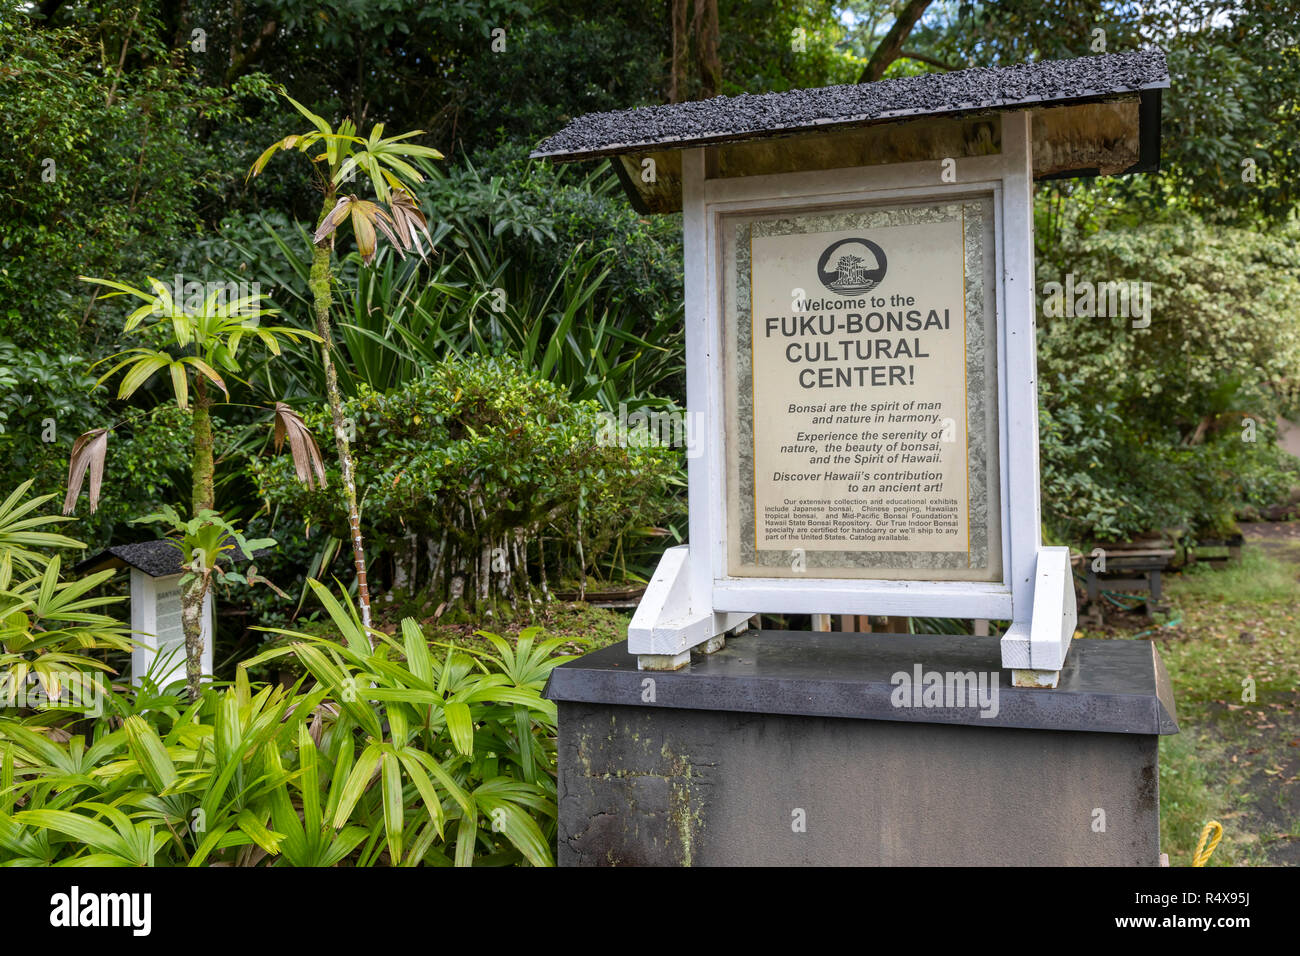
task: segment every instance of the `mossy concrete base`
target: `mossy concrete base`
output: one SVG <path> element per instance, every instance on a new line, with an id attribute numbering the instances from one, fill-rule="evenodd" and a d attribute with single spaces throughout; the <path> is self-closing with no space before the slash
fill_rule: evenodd
<path id="1" fill-rule="evenodd" d="M 760 632 L 729 640 L 726 649 L 674 672 L 646 673 L 615 646 L 558 668 L 547 691 L 559 706 L 558 862 L 562 865 L 1159 865 L 1158 738 L 1176 731 L 1167 677 L 1147 642 L 1082 641 L 1058 688 L 1017 689 L 1003 671 L 997 714 L 901 705 L 888 677 L 909 671 L 902 660 L 910 655 L 927 669 L 971 671 L 981 654 L 996 668 L 997 638 L 909 638 Z M 948 641 L 961 650 L 944 659 Z"/>

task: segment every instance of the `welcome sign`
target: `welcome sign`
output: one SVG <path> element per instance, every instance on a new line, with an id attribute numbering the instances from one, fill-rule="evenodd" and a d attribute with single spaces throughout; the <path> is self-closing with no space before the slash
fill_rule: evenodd
<path id="1" fill-rule="evenodd" d="M 995 326 L 992 304 L 992 201 L 979 199 L 723 219 L 724 308 L 729 410 L 728 572 L 735 576 L 791 576 L 993 581 L 1001 578 L 997 461 Z"/>
<path id="2" fill-rule="evenodd" d="M 1042 545 L 1035 326 L 1033 181 L 1157 170 L 1161 90 L 1169 85 L 1163 54 L 1154 50 L 906 78 L 892 82 L 729 98 L 579 117 L 532 153 L 561 163 L 609 156 L 635 207 L 645 214 L 682 211 L 687 405 L 698 441 L 688 462 L 689 514 L 687 542 L 666 549 L 628 627 L 628 649 L 643 670 L 688 667 L 693 650 L 711 654 L 756 614 L 926 616 L 1009 622 L 999 638 L 1001 661 L 1017 687 L 1055 687 L 1073 636 L 1076 614 L 1069 548 Z"/>

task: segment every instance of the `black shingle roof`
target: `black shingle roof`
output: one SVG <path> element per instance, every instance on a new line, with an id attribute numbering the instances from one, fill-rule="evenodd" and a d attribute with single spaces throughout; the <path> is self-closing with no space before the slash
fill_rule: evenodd
<path id="1" fill-rule="evenodd" d="M 112 546 L 101 552 L 78 563 L 73 569 L 75 573 L 87 573 L 111 567 L 127 566 L 140 570 L 154 578 L 180 574 L 183 570 L 180 549 L 167 538 L 130 544 Z M 235 562 L 243 562 L 249 559 L 236 545 L 224 555 Z"/>
<path id="2" fill-rule="evenodd" d="M 561 161 L 585 159 L 647 149 L 683 148 L 705 144 L 767 137 L 818 128 L 864 124 L 900 117 L 971 112 L 1066 103 L 1169 87 L 1169 78 L 1164 55 L 1159 49 L 1015 65 L 1001 68 L 978 68 L 867 83 L 736 96 L 584 115 L 573 120 L 558 133 L 540 143 L 531 156 Z"/>

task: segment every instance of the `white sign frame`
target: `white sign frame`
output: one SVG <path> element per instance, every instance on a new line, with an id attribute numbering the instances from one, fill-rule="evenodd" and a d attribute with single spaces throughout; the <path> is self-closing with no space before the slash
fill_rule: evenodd
<path id="1" fill-rule="evenodd" d="M 143 677 L 154 666 L 159 651 L 158 614 L 160 595 L 172 590 L 180 590 L 181 573 L 157 577 L 133 567 L 131 571 L 131 626 L 133 639 L 139 643 L 132 649 L 131 664 L 131 680 L 133 685 L 140 686 Z M 201 671 L 205 678 L 210 678 L 213 673 L 214 605 L 212 591 L 210 587 L 204 601 L 200 632 L 203 644 L 201 656 Z M 178 650 L 158 667 L 166 668 L 152 675 L 160 691 L 173 681 L 186 680 L 187 659 L 183 640 Z"/>
<path id="2" fill-rule="evenodd" d="M 689 543 L 667 552 L 629 626 L 629 648 L 643 668 L 674 668 L 688 663 L 690 650 L 742 625 L 752 614 L 858 614 L 1008 619 L 1013 623 L 1001 640 L 1003 666 L 1013 670 L 1016 683 L 1055 686 L 1077 621 L 1068 548 L 1043 548 L 1041 538 L 1035 321 L 1031 131 L 1029 112 L 1002 113 L 1002 152 L 956 160 L 957 183 L 943 182 L 943 160 L 732 178 L 708 178 L 706 148 L 684 149 L 682 167 L 688 420 L 698 429 L 690 444 L 701 453 L 689 460 Z M 721 283 L 723 272 L 720 220 L 723 215 L 855 204 L 971 198 L 993 198 L 994 222 L 996 352 L 1003 581 L 984 582 L 738 577 L 727 576 L 727 425 Z"/>

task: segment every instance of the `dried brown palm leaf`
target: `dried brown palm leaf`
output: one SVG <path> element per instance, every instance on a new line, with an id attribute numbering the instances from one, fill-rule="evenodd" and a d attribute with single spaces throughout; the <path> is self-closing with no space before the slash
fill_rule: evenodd
<path id="1" fill-rule="evenodd" d="M 403 256 L 404 250 L 401 235 L 394 231 L 394 222 L 388 212 L 374 202 L 360 199 L 353 194 L 341 198 L 322 222 L 313 237 L 318 244 L 337 230 L 342 223 L 350 218 L 359 253 L 366 264 L 372 261 L 377 251 L 377 230 L 383 234 Z"/>
<path id="2" fill-rule="evenodd" d="M 313 242 L 318 244 L 335 231 L 348 217 L 349 207 L 357 198 L 353 196 L 345 196 L 340 198 L 323 220 L 313 236 Z"/>
<path id="3" fill-rule="evenodd" d="M 433 251 L 433 241 L 427 225 L 427 220 L 420 210 L 414 197 L 404 189 L 393 188 L 390 204 L 391 217 L 398 235 L 397 246 L 408 250 L 412 249 L 422 258 Z M 428 253 L 420 242 L 421 235 L 428 244 Z"/>
<path id="4" fill-rule="evenodd" d="M 76 437 L 69 459 L 68 490 L 63 506 L 63 514 L 72 514 L 86 475 L 89 470 L 89 504 L 92 515 L 97 508 L 100 497 L 109 429 L 99 427 Z"/>
<path id="5" fill-rule="evenodd" d="M 392 222 L 387 212 L 375 203 L 364 200 L 354 200 L 350 208 L 353 230 L 358 249 L 364 262 L 368 264 L 372 261 L 377 251 L 377 242 L 376 229 L 382 231 L 392 244 L 401 252 L 399 238 L 393 231 Z"/>
<path id="6" fill-rule="evenodd" d="M 323 702 L 312 710 L 309 728 L 309 733 L 316 746 L 320 747 L 327 720 L 331 724 L 336 720 L 340 713 L 340 709 L 337 705 L 327 702 Z"/>
<path id="7" fill-rule="evenodd" d="M 297 477 L 310 489 L 314 491 L 313 471 L 321 487 L 326 488 L 325 466 L 317 444 L 300 416 L 285 403 L 278 401 L 275 405 L 274 436 L 276 452 L 280 452 L 287 437 Z"/>
<path id="8" fill-rule="evenodd" d="M 374 225 L 387 237 L 389 241 L 398 251 L 404 259 L 404 251 L 398 234 L 394 232 L 394 222 L 387 212 L 377 205 L 374 209 Z"/>

